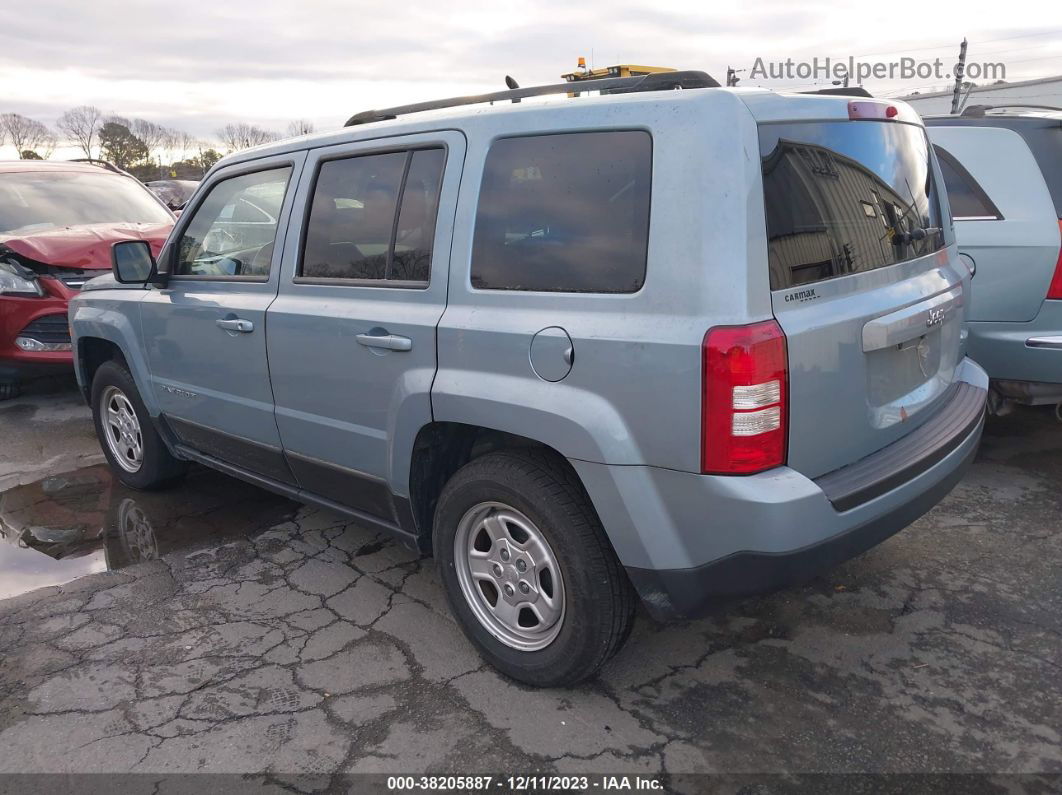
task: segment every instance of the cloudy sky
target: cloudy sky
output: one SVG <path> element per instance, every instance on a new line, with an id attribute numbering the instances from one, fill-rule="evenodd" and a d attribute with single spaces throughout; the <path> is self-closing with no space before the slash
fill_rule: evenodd
<path id="1" fill-rule="evenodd" d="M 320 128 L 339 126 L 352 111 L 501 87 L 507 73 L 524 85 L 554 81 L 583 54 L 597 66 L 626 62 L 705 69 L 722 81 L 728 65 L 750 68 L 758 56 L 766 60 L 858 57 L 871 62 L 904 57 L 953 60 L 963 35 L 970 39 L 969 59 L 1004 62 L 1009 81 L 1062 74 L 1062 5 L 1047 2 L 907 0 L 796 3 L 768 0 L 752 3 L 663 0 L 657 2 L 528 0 L 404 0 L 390 3 L 355 0 L 256 0 L 92 0 L 31 0 L 6 16 L 0 31 L 0 112 L 15 111 L 52 125 L 63 110 L 78 104 L 95 104 L 105 112 L 145 118 L 207 138 L 228 121 L 250 121 L 282 132 L 291 118 L 309 118 Z M 943 80 L 868 81 L 872 91 L 894 94 L 945 87 Z M 810 88 L 813 80 L 750 81 L 741 83 Z"/>

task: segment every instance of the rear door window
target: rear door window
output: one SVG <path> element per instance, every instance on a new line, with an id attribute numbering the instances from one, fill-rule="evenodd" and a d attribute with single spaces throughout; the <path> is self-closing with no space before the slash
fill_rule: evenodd
<path id="1" fill-rule="evenodd" d="M 928 140 L 922 127 L 897 122 L 851 121 L 843 122 L 810 122 L 760 125 L 759 135 L 772 289 L 781 289 L 869 271 L 926 255 L 944 247 L 940 204 L 931 170 Z"/>
<path id="2" fill-rule="evenodd" d="M 605 132 L 553 134 L 502 139 L 493 144 L 487 156 L 476 219 L 470 281 L 478 289 L 592 293 L 632 293 L 640 289 L 645 279 L 652 166 L 651 136 L 645 131 L 609 131 Z"/>
<path id="3" fill-rule="evenodd" d="M 304 280 L 345 280 L 371 286 L 425 286 L 429 281 L 432 250 L 445 152 L 441 147 L 352 157 L 323 162 L 319 171 L 309 215 L 299 276 Z"/>
<path id="4" fill-rule="evenodd" d="M 934 145 L 951 209 L 952 217 L 957 220 L 997 220 L 1003 218 L 998 209 L 978 182 L 948 151 L 938 145 Z"/>

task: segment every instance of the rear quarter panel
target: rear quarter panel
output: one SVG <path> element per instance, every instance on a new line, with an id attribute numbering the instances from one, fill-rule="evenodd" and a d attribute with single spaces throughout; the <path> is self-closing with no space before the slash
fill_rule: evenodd
<path id="1" fill-rule="evenodd" d="M 705 333 L 711 325 L 743 323 L 771 316 L 767 268 L 747 267 L 762 257 L 762 199 L 752 188 L 759 168 L 755 126 L 746 108 L 732 92 L 687 92 L 632 96 L 626 101 L 586 99 L 474 119 L 467 125 L 468 150 L 456 217 L 447 306 L 438 330 L 439 369 L 432 391 L 434 419 L 480 425 L 537 439 L 570 458 L 612 464 L 646 464 L 690 471 L 699 470 L 701 377 L 700 348 Z M 470 265 L 475 216 L 486 154 L 494 140 L 505 136 L 606 129 L 646 129 L 653 138 L 653 171 L 647 271 L 643 288 L 631 295 L 480 290 L 471 288 Z M 540 380 L 528 362 L 533 334 L 552 325 L 565 329 L 573 341 L 574 363 L 568 376 L 557 383 Z M 749 215 L 761 219 L 757 234 Z"/>

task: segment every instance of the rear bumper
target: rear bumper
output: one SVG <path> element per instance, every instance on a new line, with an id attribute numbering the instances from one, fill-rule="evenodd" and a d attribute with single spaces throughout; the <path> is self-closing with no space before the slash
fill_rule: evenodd
<path id="1" fill-rule="evenodd" d="M 992 380 L 1000 381 L 1026 382 L 1036 384 L 1058 384 L 1062 393 L 1062 300 L 1049 300 L 1044 302 L 1036 318 L 1032 321 L 1019 323 L 995 322 L 970 322 L 967 351 L 986 371 Z"/>
<path id="2" fill-rule="evenodd" d="M 573 461 L 598 511 L 620 558 L 649 611 L 660 620 L 701 615 L 721 599 L 756 594 L 801 582 L 869 549 L 910 524 L 940 501 L 957 484 L 975 456 L 982 432 L 988 380 L 978 366 L 967 359 L 961 369 L 964 386 L 936 416 L 921 426 L 922 446 L 902 440 L 857 463 L 814 481 L 787 467 L 747 477 L 706 476 L 647 467 L 612 467 Z M 905 443 L 911 448 L 903 466 L 895 448 Z M 877 471 L 885 488 L 877 488 L 867 474 Z M 837 491 L 837 483 L 860 486 L 854 491 Z M 857 500 L 843 494 L 862 494 Z"/>

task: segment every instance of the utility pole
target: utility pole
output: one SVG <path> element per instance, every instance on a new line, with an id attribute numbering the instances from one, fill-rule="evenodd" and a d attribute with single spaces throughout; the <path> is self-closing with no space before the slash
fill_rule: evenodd
<path id="1" fill-rule="evenodd" d="M 958 114 L 960 105 L 962 85 L 965 72 L 965 66 L 967 50 L 967 41 L 965 37 L 961 42 L 958 61 L 955 68 L 955 80 L 951 108 L 951 114 L 954 115 Z"/>

